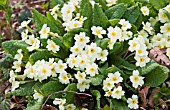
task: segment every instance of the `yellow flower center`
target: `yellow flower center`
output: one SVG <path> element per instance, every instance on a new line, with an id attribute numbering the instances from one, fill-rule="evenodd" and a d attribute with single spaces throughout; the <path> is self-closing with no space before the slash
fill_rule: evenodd
<path id="1" fill-rule="evenodd" d="M 103 57 L 104 55 L 103 51 L 102 53 L 101 51 L 100 56 Z"/>
<path id="2" fill-rule="evenodd" d="M 37 95 L 40 97 L 43 95 L 39 93 Z"/>
<path id="3" fill-rule="evenodd" d="M 65 76 L 61 77 L 64 79 L 62 80 L 67 80 L 67 77 Z"/>
<path id="4" fill-rule="evenodd" d="M 140 58 L 140 62 L 144 62 L 144 58 Z"/>
<path id="5" fill-rule="evenodd" d="M 138 54 L 142 54 L 142 50 L 138 50 Z"/>
<path id="6" fill-rule="evenodd" d="M 138 76 L 135 76 L 134 78 L 134 82 L 138 82 L 139 79 Z"/>
<path id="7" fill-rule="evenodd" d="M 74 59 L 71 60 L 72 63 L 76 63 L 76 60 Z"/>
<path id="8" fill-rule="evenodd" d="M 55 45 L 53 44 L 50 45 L 52 46 L 50 47 L 55 48 Z"/>
<path id="9" fill-rule="evenodd" d="M 81 59 L 80 64 L 84 64 L 85 62 L 86 61 L 82 60 Z"/>
<path id="10" fill-rule="evenodd" d="M 47 30 L 45 28 L 43 31 L 43 34 L 46 34 L 47 32 Z"/>
<path id="11" fill-rule="evenodd" d="M 42 69 L 42 73 L 45 74 L 47 73 L 47 70 L 46 69 Z"/>
<path id="12" fill-rule="evenodd" d="M 112 32 L 111 36 L 112 34 L 112 37 L 115 37 L 117 35 L 116 32 Z"/>
<path id="13" fill-rule="evenodd" d="M 59 65 L 59 68 L 62 69 L 63 67 L 63 65 Z"/>
<path id="14" fill-rule="evenodd" d="M 108 91 L 108 96 L 111 96 L 112 95 L 112 91 Z"/>
<path id="15" fill-rule="evenodd" d="M 117 90 L 116 89 L 115 94 L 119 94 L 120 92 L 121 91 Z"/>
<path id="16" fill-rule="evenodd" d="M 80 40 L 80 42 L 84 42 L 84 38 L 80 38 L 79 42 Z"/>
<path id="17" fill-rule="evenodd" d="M 117 77 L 113 77 L 112 80 L 113 81 L 117 81 Z"/>
<path id="18" fill-rule="evenodd" d="M 99 35 L 101 34 L 101 31 L 100 30 L 96 30 L 96 34 Z"/>
<path id="19" fill-rule="evenodd" d="M 137 103 L 136 100 L 132 100 L 132 104 L 136 104 Z"/>
<path id="20" fill-rule="evenodd" d="M 93 55 L 95 53 L 95 49 L 91 48 L 93 49 L 90 49 L 90 51 Z"/>
<path id="21" fill-rule="evenodd" d="M 75 29 L 78 25 L 76 22 L 74 25 Z"/>
<path id="22" fill-rule="evenodd" d="M 30 42 L 32 43 L 30 44 L 34 44 L 35 40 L 32 39 Z"/>
<path id="23" fill-rule="evenodd" d="M 167 27 L 166 30 L 168 32 L 170 32 L 170 27 Z"/>
<path id="24" fill-rule="evenodd" d="M 80 74 L 79 73 L 79 78 L 82 79 L 84 77 Z"/>
<path id="25" fill-rule="evenodd" d="M 69 10 L 67 10 L 66 13 L 68 14 L 72 11 Z"/>
<path id="26" fill-rule="evenodd" d="M 94 72 L 96 70 L 94 68 L 90 68 L 90 72 Z"/>
<path id="27" fill-rule="evenodd" d="M 167 18 L 166 14 L 162 14 L 162 18 L 166 19 Z"/>
<path id="28" fill-rule="evenodd" d="M 133 43 L 132 46 L 135 47 L 138 45 L 135 43 Z"/>

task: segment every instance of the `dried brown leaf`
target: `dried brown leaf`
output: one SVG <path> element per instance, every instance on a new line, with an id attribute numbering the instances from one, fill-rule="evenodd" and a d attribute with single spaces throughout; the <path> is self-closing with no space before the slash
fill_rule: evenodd
<path id="1" fill-rule="evenodd" d="M 141 105 L 139 105 L 143 108 L 147 108 L 146 107 L 148 103 L 147 94 L 148 96 L 148 91 L 150 87 L 151 86 L 145 86 L 144 88 L 139 91 L 139 95 L 141 99 Z"/>
<path id="2" fill-rule="evenodd" d="M 158 63 L 164 66 L 168 66 L 166 67 L 170 68 L 170 62 L 169 58 L 165 55 L 166 51 L 166 49 L 165 48 L 161 49 L 160 47 L 154 47 L 154 48 L 150 50 L 149 55 L 149 57 Z"/>
<path id="3" fill-rule="evenodd" d="M 150 96 L 149 97 L 148 103 L 150 107 L 154 107 L 154 101 L 153 103 L 154 99 L 154 95 L 159 92 L 160 92 L 160 88 L 154 88 L 152 91 Z"/>

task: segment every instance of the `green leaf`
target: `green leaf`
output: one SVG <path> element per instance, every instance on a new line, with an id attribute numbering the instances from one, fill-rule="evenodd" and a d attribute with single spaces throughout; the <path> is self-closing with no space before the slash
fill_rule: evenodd
<path id="1" fill-rule="evenodd" d="M 109 20 L 112 19 L 120 19 L 124 14 L 127 8 L 127 6 L 123 3 L 119 3 L 121 4 L 118 4 L 114 6 L 111 7 L 105 11 L 105 13 Z"/>
<path id="2" fill-rule="evenodd" d="M 36 61 L 44 59 L 44 60 L 48 60 L 50 58 L 54 56 L 49 52 L 49 51 L 45 49 L 40 49 L 42 50 L 39 50 L 35 52 L 30 55 L 29 60 L 31 64 L 34 64 Z"/>
<path id="3" fill-rule="evenodd" d="M 170 20 L 170 14 L 167 10 L 163 9 L 164 14 L 165 13 L 169 20 Z"/>
<path id="4" fill-rule="evenodd" d="M 7 5 L 8 0 L 0 0 L 0 10 L 5 10 Z"/>
<path id="5" fill-rule="evenodd" d="M 101 95 L 99 91 L 97 90 L 91 90 L 91 92 L 96 98 L 97 103 L 96 108 L 96 109 L 100 109 L 100 101 Z"/>
<path id="6" fill-rule="evenodd" d="M 136 5 L 131 7 L 127 9 L 124 15 L 124 18 L 129 21 L 129 22 L 133 24 L 134 23 L 136 22 L 141 13 L 138 5 L 136 3 Z"/>
<path id="7" fill-rule="evenodd" d="M 19 40 L 11 40 L 9 41 L 3 42 L 2 45 L 3 48 L 7 53 L 12 55 L 13 57 L 16 53 L 17 55 L 17 50 L 20 49 L 22 49 L 22 51 L 27 52 L 28 52 L 27 47 L 30 46 L 23 41 Z"/>
<path id="8" fill-rule="evenodd" d="M 115 110 L 130 110 L 128 107 L 127 103 L 123 101 L 119 100 L 112 99 L 108 99 L 110 103 L 110 110 L 114 109 Z"/>
<path id="9" fill-rule="evenodd" d="M 94 7 L 93 20 L 93 25 L 96 26 L 100 26 L 104 28 L 105 30 L 107 28 L 109 23 L 108 20 L 107 16 L 105 15 L 102 9 L 99 5 L 95 4 Z"/>
<path id="10" fill-rule="evenodd" d="M 113 47 L 113 49 L 109 51 L 109 54 L 116 54 L 120 52 L 123 48 L 124 44 L 123 42 L 116 42 Z"/>
<path id="11" fill-rule="evenodd" d="M 58 28 L 54 23 L 50 22 L 51 21 L 47 19 L 44 15 L 40 14 L 37 10 L 33 9 L 32 8 L 33 15 L 33 19 L 37 30 L 40 31 L 43 25 L 46 24 L 47 24 L 48 27 L 50 27 L 50 31 L 55 33 L 59 33 L 57 34 L 61 35 L 61 33 Z"/>
<path id="12" fill-rule="evenodd" d="M 160 66 L 158 66 L 147 74 L 146 76 L 145 74 L 145 80 L 144 78 L 145 85 L 148 85 L 152 87 L 156 87 L 163 83 L 168 77 L 169 69 L 167 67 L 159 65 Z"/>
<path id="13" fill-rule="evenodd" d="M 117 4 L 122 3 L 129 5 L 127 6 L 131 5 L 132 1 L 133 0 L 117 0 L 116 2 Z"/>
<path id="14" fill-rule="evenodd" d="M 71 104 L 69 103 L 74 103 L 74 97 L 75 93 L 71 93 L 67 92 L 68 93 L 63 93 L 66 95 L 62 98 L 65 98 L 67 102 L 67 103 Z M 77 92 L 78 91 L 77 86 L 77 84 L 73 83 L 71 84 L 70 84 L 63 90 L 66 91 L 72 91 Z"/>
<path id="15" fill-rule="evenodd" d="M 111 56 L 111 61 L 113 62 L 110 62 L 116 66 L 118 66 L 125 69 L 130 70 L 135 70 L 136 68 L 136 66 L 135 65 L 130 63 L 124 59 L 119 56 L 115 55 Z"/>
<path id="16" fill-rule="evenodd" d="M 55 20 L 53 16 L 52 16 L 50 12 L 47 12 L 46 15 L 49 21 L 53 23 L 54 23 L 54 25 L 58 28 L 61 33 L 62 36 L 64 33 L 64 29 L 62 25 L 62 22 L 58 20 L 60 19 Z"/>
<path id="17" fill-rule="evenodd" d="M 115 27 L 117 25 L 120 20 L 121 19 L 113 19 L 109 20 L 109 22 L 112 27 Z"/>
<path id="18" fill-rule="evenodd" d="M 56 6 L 56 5 L 60 5 L 60 7 L 62 7 L 64 3 L 64 0 L 50 0 L 50 8 L 52 8 Z"/>
<path id="19" fill-rule="evenodd" d="M 89 1 L 85 3 L 86 4 L 82 6 L 81 9 L 81 14 L 80 12 L 81 16 L 88 18 L 84 21 L 83 25 L 84 27 L 84 28 L 88 30 L 88 33 L 91 37 L 91 31 L 92 23 L 93 15 L 93 11 L 91 3 Z"/>
<path id="20" fill-rule="evenodd" d="M 149 0 L 149 1 L 154 7 L 154 8 L 158 10 L 165 7 L 166 5 L 166 0 Z"/>
<path id="21" fill-rule="evenodd" d="M 142 23 L 143 17 L 141 13 L 140 14 L 137 19 L 135 23 L 134 24 L 137 28 L 138 29 L 139 29 Z"/>
<path id="22" fill-rule="evenodd" d="M 43 99 L 41 102 L 33 102 L 33 105 L 32 103 L 28 103 L 26 110 L 40 110 L 43 103 Z"/>
<path id="23" fill-rule="evenodd" d="M 49 81 L 49 82 L 44 84 L 41 89 L 41 93 L 42 92 L 44 96 L 47 96 L 55 92 L 63 90 L 65 87 L 66 86 L 62 84 L 58 81 Z"/>
<path id="24" fill-rule="evenodd" d="M 100 46 L 103 50 L 107 48 L 108 44 L 108 42 L 111 40 L 107 38 L 105 38 L 100 41 L 101 42 Z"/>
<path id="25" fill-rule="evenodd" d="M 91 81 L 92 85 L 97 86 L 101 84 L 104 77 L 102 76 L 104 75 L 96 75 L 95 77 L 91 78 Z"/>
<path id="26" fill-rule="evenodd" d="M 29 18 L 32 18 L 32 14 L 31 14 L 30 10 L 26 9 L 25 10 L 21 12 L 18 18 L 18 22 L 21 23 L 21 22 L 29 20 Z"/>
<path id="27" fill-rule="evenodd" d="M 101 5 L 103 9 L 104 10 L 108 9 L 108 7 L 105 0 L 99 0 L 99 5 Z"/>
<path id="28" fill-rule="evenodd" d="M 20 85 L 20 88 L 13 91 L 7 93 L 6 96 L 9 97 L 10 95 L 21 96 L 32 95 L 34 92 L 33 87 L 35 84 L 35 82 L 30 82 L 22 85 Z"/>
<path id="29" fill-rule="evenodd" d="M 106 70 L 107 68 L 108 70 L 108 62 L 103 65 L 103 66 L 99 68 L 100 73 L 103 75 L 105 74 Z"/>
<path id="30" fill-rule="evenodd" d="M 145 67 L 141 68 L 141 75 L 145 75 L 149 73 L 155 69 L 159 66 L 159 64 L 154 62 L 149 62 L 151 63 L 147 63 Z"/>
<path id="31" fill-rule="evenodd" d="M 14 60 L 12 56 L 13 55 L 8 54 L 0 60 L 0 68 L 8 68 L 10 66 L 10 62 L 11 64 Z"/>
<path id="32" fill-rule="evenodd" d="M 0 100 L 0 109 L 3 110 L 10 110 L 10 106 L 11 104 L 10 99 L 5 99 L 1 102 Z"/>

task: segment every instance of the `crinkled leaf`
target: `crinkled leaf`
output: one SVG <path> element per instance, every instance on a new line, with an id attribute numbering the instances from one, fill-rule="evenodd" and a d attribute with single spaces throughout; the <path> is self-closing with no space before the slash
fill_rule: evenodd
<path id="1" fill-rule="evenodd" d="M 135 23 L 140 15 L 141 13 L 138 5 L 134 5 L 136 6 L 133 6 L 127 9 L 124 15 L 124 18 L 130 22 L 131 23 Z"/>
<path id="2" fill-rule="evenodd" d="M 32 102 L 28 103 L 26 110 L 40 110 L 43 103 L 43 99 L 41 102 L 35 102 L 35 101 L 31 103 Z"/>
<path id="3" fill-rule="evenodd" d="M 96 98 L 97 103 L 96 108 L 96 109 L 100 109 L 100 101 L 101 95 L 99 91 L 97 90 L 91 90 L 91 92 Z"/>
<path id="4" fill-rule="evenodd" d="M 145 85 L 148 85 L 152 87 L 156 87 L 163 83 L 168 77 L 169 69 L 167 67 L 163 66 L 159 65 L 161 66 L 158 66 L 146 75 L 145 76 L 145 80 L 144 78 Z"/>
<path id="5" fill-rule="evenodd" d="M 46 15 L 48 19 L 50 22 L 54 23 L 54 25 L 58 28 L 61 33 L 62 36 L 64 33 L 64 29 L 62 25 L 62 23 L 59 19 L 55 20 L 53 16 L 52 16 L 50 12 L 47 12 Z"/>
<path id="6" fill-rule="evenodd" d="M 96 26 L 100 26 L 104 28 L 105 30 L 107 28 L 109 23 L 108 20 L 107 16 L 106 16 L 101 7 L 97 4 L 95 4 L 94 7 L 93 20 L 93 25 Z"/>
<path id="7" fill-rule="evenodd" d="M 54 56 L 47 50 L 45 49 L 41 49 L 43 50 L 39 50 L 31 54 L 29 58 L 30 63 L 33 64 L 37 61 L 40 60 L 45 59 L 43 60 L 47 60 L 52 57 Z"/>
<path id="8" fill-rule="evenodd" d="M 154 62 L 149 62 L 151 63 L 147 63 L 145 67 L 141 68 L 141 75 L 145 75 L 149 73 L 155 69 L 159 66 L 159 64 Z"/>
<path id="9" fill-rule="evenodd" d="M 19 40 L 11 40 L 9 41 L 4 42 L 3 41 L 2 46 L 5 51 L 13 56 L 16 54 L 17 54 L 17 50 L 20 49 L 22 49 L 22 51 L 27 52 L 28 52 L 27 47 L 30 46 L 23 41 Z"/>
<path id="10" fill-rule="evenodd" d="M 26 9 L 24 10 L 20 13 L 20 14 L 18 18 L 18 22 L 21 23 L 21 22 L 29 20 L 29 18 L 32 18 L 32 15 L 30 10 Z"/>
<path id="11" fill-rule="evenodd" d="M 33 9 L 32 8 L 33 15 L 33 19 L 37 30 L 40 31 L 43 25 L 46 24 L 47 24 L 48 27 L 50 27 L 50 31 L 55 33 L 59 33 L 57 34 L 61 35 L 61 33 L 58 28 L 54 23 L 50 22 L 51 21 L 47 19 L 44 15 L 40 14 L 37 10 Z"/>
<path id="12" fill-rule="evenodd" d="M 136 66 L 135 65 L 130 63 L 124 59 L 119 56 L 113 55 L 111 57 L 111 63 L 115 65 L 116 66 L 118 66 L 125 69 L 130 70 L 135 70 L 136 68 Z"/>
<path id="13" fill-rule="evenodd" d="M 149 0 L 149 1 L 154 7 L 154 8 L 158 10 L 165 7 L 166 5 L 166 0 Z"/>
<path id="14" fill-rule="evenodd" d="M 96 75 L 95 77 L 91 78 L 91 81 L 92 85 L 97 86 L 101 84 L 104 77 L 102 76 L 104 75 Z"/>
<path id="15" fill-rule="evenodd" d="M 129 5 L 127 6 L 131 5 L 132 1 L 133 0 L 117 0 L 116 3 L 123 3 Z"/>
<path id="16" fill-rule="evenodd" d="M 123 42 L 116 42 L 113 46 L 113 50 L 112 48 L 109 52 L 109 54 L 116 54 L 120 52 L 121 51 L 122 51 L 124 44 Z"/>
<path id="17" fill-rule="evenodd" d="M 62 91 L 65 87 L 66 86 L 62 84 L 58 81 L 50 81 L 46 83 L 42 86 L 41 91 L 45 97 L 46 96 L 47 96 L 53 93 L 58 91 Z M 52 98 L 52 97 L 51 96 L 51 98 Z"/>
<path id="18" fill-rule="evenodd" d="M 0 109 L 3 110 L 10 110 L 10 107 L 11 103 L 10 99 L 4 99 L 3 101 L 2 99 L 2 103 L 0 100 Z"/>
<path id="19" fill-rule="evenodd" d="M 86 5 L 83 5 L 82 9 L 81 7 L 81 16 L 88 18 L 84 21 L 83 25 L 84 27 L 84 28 L 88 30 L 88 33 L 91 37 L 91 31 L 92 23 L 93 15 L 93 11 L 91 3 L 89 1 L 84 4 Z"/>
<path id="20" fill-rule="evenodd" d="M 112 99 L 108 99 L 108 100 L 110 103 L 110 109 L 113 110 L 111 109 L 118 110 L 130 110 L 128 107 L 127 103 L 123 101 L 119 100 Z"/>
<path id="21" fill-rule="evenodd" d="M 111 7 L 105 11 L 105 13 L 109 20 L 112 19 L 120 19 L 124 14 L 127 8 L 127 6 L 123 3 L 119 3 L 121 4 L 118 4 L 114 6 Z"/>
<path id="22" fill-rule="evenodd" d="M 20 88 L 13 91 L 7 93 L 6 96 L 9 97 L 10 95 L 21 96 L 32 95 L 34 92 L 33 87 L 35 84 L 35 82 L 31 82 L 29 83 L 25 83 L 27 84 L 20 85 Z"/>

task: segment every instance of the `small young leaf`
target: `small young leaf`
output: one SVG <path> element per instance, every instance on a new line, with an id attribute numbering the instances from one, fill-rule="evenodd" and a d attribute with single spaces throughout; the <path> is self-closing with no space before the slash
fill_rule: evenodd
<path id="1" fill-rule="evenodd" d="M 35 102 L 35 101 L 31 103 L 28 103 L 26 110 L 40 110 L 43 103 L 43 99 L 41 102 Z M 33 104 L 32 105 L 32 103 L 33 103 Z"/>

